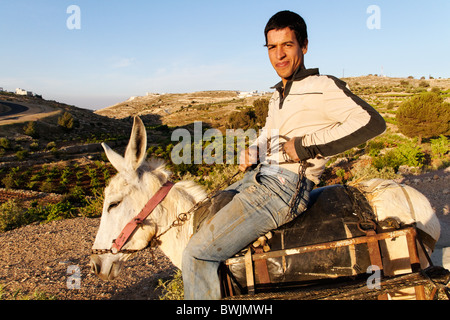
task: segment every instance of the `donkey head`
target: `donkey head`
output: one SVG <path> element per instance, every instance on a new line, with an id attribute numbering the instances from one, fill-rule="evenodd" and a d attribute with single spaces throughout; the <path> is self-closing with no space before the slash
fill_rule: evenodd
<path id="1" fill-rule="evenodd" d="M 99 229 L 92 248 L 95 253 L 91 255 L 91 268 L 101 278 L 107 280 L 114 279 L 119 273 L 124 262 L 129 258 L 130 254 L 125 250 L 141 250 L 145 248 L 156 232 L 156 223 L 150 219 L 146 219 L 142 225 L 136 230 L 122 248 L 125 252 L 113 253 L 109 251 L 114 240 L 129 221 L 138 214 L 150 198 L 168 178 L 169 173 L 162 169 L 163 163 L 157 163 L 155 167 L 144 161 L 146 157 L 147 137 L 145 127 L 141 119 L 135 116 L 129 142 L 123 157 L 114 151 L 106 144 L 102 144 L 108 159 L 118 172 L 110 181 L 104 192 L 104 199 L 102 215 Z"/>

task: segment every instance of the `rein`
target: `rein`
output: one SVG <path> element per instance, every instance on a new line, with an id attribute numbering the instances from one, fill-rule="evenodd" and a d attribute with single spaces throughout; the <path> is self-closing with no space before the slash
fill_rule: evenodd
<path id="1" fill-rule="evenodd" d="M 174 185 L 174 183 L 167 181 L 155 194 L 147 203 L 137 216 L 135 216 L 123 229 L 117 238 L 113 240 L 112 247 L 109 249 L 92 249 L 92 254 L 102 254 L 109 253 L 116 254 L 120 252 L 123 253 L 133 253 L 141 250 L 122 250 L 122 248 L 137 228 L 142 225 L 144 221 L 163 200 L 169 192 Z"/>

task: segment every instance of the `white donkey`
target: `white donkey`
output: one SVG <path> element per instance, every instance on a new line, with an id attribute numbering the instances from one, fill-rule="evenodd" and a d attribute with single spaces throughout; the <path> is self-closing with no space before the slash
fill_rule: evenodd
<path id="1" fill-rule="evenodd" d="M 111 250 L 113 241 L 117 238 L 126 225 L 144 208 L 149 200 L 170 178 L 170 173 L 164 167 L 164 162 L 157 160 L 145 161 L 147 142 L 146 130 L 142 121 L 136 116 L 129 143 L 124 158 L 103 143 L 107 158 L 118 172 L 111 180 L 105 191 L 105 196 L 100 226 L 92 249 L 91 264 L 93 270 L 101 279 L 110 280 L 117 277 L 124 261 L 128 259 L 132 252 L 144 249 L 155 236 L 168 229 L 180 213 L 186 212 L 196 203 L 204 199 L 206 195 L 202 188 L 190 181 L 183 181 L 176 183 L 148 217 L 131 233 L 129 238 L 119 250 Z M 437 242 L 440 234 L 440 224 L 429 202 L 421 193 L 410 187 L 398 185 L 392 181 L 371 180 L 360 184 L 362 190 L 371 194 L 368 199 L 380 221 L 390 216 L 406 224 L 414 222 Z M 183 251 L 193 233 L 193 218 L 179 227 L 172 228 L 160 238 L 160 247 L 176 267 L 180 268 Z M 407 271 L 408 265 L 406 243 L 399 241 L 386 241 L 382 248 L 384 266 L 386 275 L 391 275 Z M 427 265 L 426 259 L 419 247 L 419 253 L 423 268 Z M 396 261 L 404 261 L 403 265 L 396 265 Z"/>
<path id="2" fill-rule="evenodd" d="M 135 117 L 130 140 L 124 158 L 105 144 L 102 144 L 107 157 L 118 173 L 110 181 L 104 192 L 104 202 L 100 226 L 92 250 L 101 252 L 111 248 L 113 242 L 121 232 L 125 225 L 137 215 L 150 199 L 170 177 L 170 172 L 165 170 L 163 161 L 153 159 L 149 162 L 145 161 L 147 144 L 147 137 L 144 125 L 140 118 Z M 116 278 L 122 268 L 122 263 L 128 259 L 132 251 L 145 249 L 156 234 L 168 229 L 179 214 L 188 211 L 196 203 L 207 197 L 203 189 L 192 181 L 180 181 L 174 185 L 163 201 L 154 209 L 149 218 L 145 220 L 123 247 L 121 251 L 116 254 L 109 252 L 91 255 L 91 265 L 95 273 L 102 279 L 109 280 Z M 160 247 L 176 267 L 180 268 L 183 250 L 193 233 L 192 221 L 180 227 L 172 228 L 160 238 Z"/>

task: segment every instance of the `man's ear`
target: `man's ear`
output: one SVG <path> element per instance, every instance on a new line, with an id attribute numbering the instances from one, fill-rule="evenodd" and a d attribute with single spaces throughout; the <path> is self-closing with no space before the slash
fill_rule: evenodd
<path id="1" fill-rule="evenodd" d="M 303 55 L 305 55 L 307 53 L 308 49 L 308 39 L 305 39 L 303 44 L 302 49 Z"/>

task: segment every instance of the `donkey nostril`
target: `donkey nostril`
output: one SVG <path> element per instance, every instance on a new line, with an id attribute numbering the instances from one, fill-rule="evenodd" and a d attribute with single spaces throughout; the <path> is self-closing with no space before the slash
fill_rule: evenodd
<path id="1" fill-rule="evenodd" d="M 91 258 L 90 263 L 91 269 L 94 273 L 98 275 L 100 272 L 101 268 L 100 264 L 98 264 L 95 260 L 97 259 Z"/>
<path id="2" fill-rule="evenodd" d="M 96 274 L 98 274 L 98 265 L 95 263 L 91 261 L 90 265 L 91 267 L 91 271 L 95 273 Z"/>

